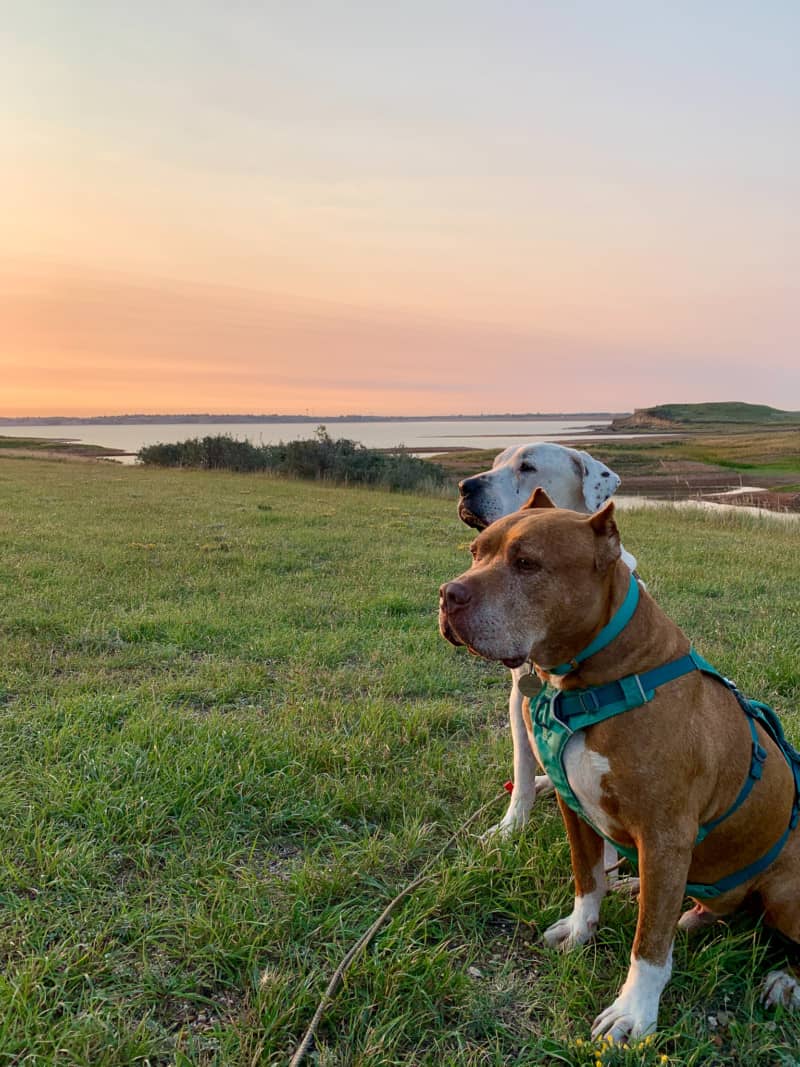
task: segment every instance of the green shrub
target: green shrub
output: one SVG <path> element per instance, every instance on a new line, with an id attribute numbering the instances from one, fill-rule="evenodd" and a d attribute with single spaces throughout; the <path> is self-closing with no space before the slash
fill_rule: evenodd
<path id="1" fill-rule="evenodd" d="M 350 439 L 332 439 L 324 426 L 319 426 L 313 438 L 272 445 L 257 445 L 225 435 L 189 439 L 180 443 L 148 445 L 139 450 L 138 458 L 144 465 L 241 471 L 260 471 L 300 478 L 324 480 L 339 484 L 367 484 L 402 490 L 431 488 L 444 484 L 446 477 L 443 468 L 400 451 L 386 452 L 368 448 Z"/>

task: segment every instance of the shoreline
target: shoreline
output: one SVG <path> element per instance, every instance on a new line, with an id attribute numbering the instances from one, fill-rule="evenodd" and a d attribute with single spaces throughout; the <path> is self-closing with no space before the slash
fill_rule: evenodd
<path id="1" fill-rule="evenodd" d="M 686 506 L 713 511 L 800 517 L 800 481 L 790 469 L 780 473 L 767 470 L 756 473 L 749 467 L 745 472 L 710 462 L 700 463 L 690 458 L 665 458 L 663 448 L 681 448 L 680 435 L 665 433 L 608 434 L 608 426 L 596 426 L 552 436 L 561 444 L 585 447 L 597 441 L 596 453 L 621 474 L 624 493 L 616 498 L 622 507 Z M 0 434 L 0 458 L 39 459 L 61 462 L 113 462 L 121 466 L 135 466 L 137 453 L 124 448 L 82 443 L 80 439 L 66 436 L 43 437 Z M 490 465 L 495 451 L 492 441 L 503 434 L 472 435 L 484 439 L 485 445 L 447 443 L 404 447 L 378 447 L 377 452 L 406 452 L 442 465 L 454 483 Z"/>
<path id="2" fill-rule="evenodd" d="M 646 509 L 669 508 L 681 510 L 696 510 L 717 515 L 748 515 L 753 517 L 788 522 L 800 521 L 800 512 L 754 505 L 736 504 L 726 504 L 702 498 L 669 499 L 627 495 L 623 494 L 612 498 L 620 511 L 633 510 L 639 508 Z"/>

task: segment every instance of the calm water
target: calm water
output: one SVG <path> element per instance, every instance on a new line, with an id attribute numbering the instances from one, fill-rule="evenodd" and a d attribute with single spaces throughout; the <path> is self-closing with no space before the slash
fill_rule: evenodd
<path id="1" fill-rule="evenodd" d="M 389 447 L 403 445 L 410 449 L 462 446 L 500 450 L 508 445 L 531 440 L 563 440 L 586 434 L 590 427 L 598 425 L 598 420 L 513 420 L 501 421 L 464 419 L 457 422 L 429 421 L 342 422 L 326 424 L 332 438 L 350 438 L 372 447 Z M 267 444 L 312 437 L 315 423 L 254 423 L 198 423 L 106 425 L 80 424 L 53 426 L 0 426 L 0 435 L 71 439 L 86 443 L 118 448 L 131 453 L 148 444 L 177 442 L 193 437 L 226 434 L 258 444 Z M 619 435 L 606 435 L 601 432 L 591 434 L 592 439 Z"/>

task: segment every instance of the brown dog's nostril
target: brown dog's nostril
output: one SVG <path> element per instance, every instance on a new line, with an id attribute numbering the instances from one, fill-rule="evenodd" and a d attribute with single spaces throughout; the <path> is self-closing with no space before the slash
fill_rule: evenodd
<path id="1" fill-rule="evenodd" d="M 439 592 L 447 606 L 455 606 L 460 607 L 465 605 L 471 600 L 471 593 L 467 586 L 457 581 L 453 581 L 444 585 Z"/>

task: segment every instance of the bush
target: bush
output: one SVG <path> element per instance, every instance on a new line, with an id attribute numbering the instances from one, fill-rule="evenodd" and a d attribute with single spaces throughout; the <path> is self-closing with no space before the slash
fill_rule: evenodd
<path id="1" fill-rule="evenodd" d="M 314 438 L 273 445 L 256 445 L 224 435 L 195 438 L 174 444 L 158 444 L 142 447 L 137 456 L 144 465 L 240 471 L 261 471 L 301 478 L 325 480 L 340 484 L 365 484 L 405 490 L 436 487 L 445 483 L 445 471 L 437 465 L 411 456 L 404 452 L 382 452 L 348 439 L 333 440 L 323 425 L 316 430 Z"/>

